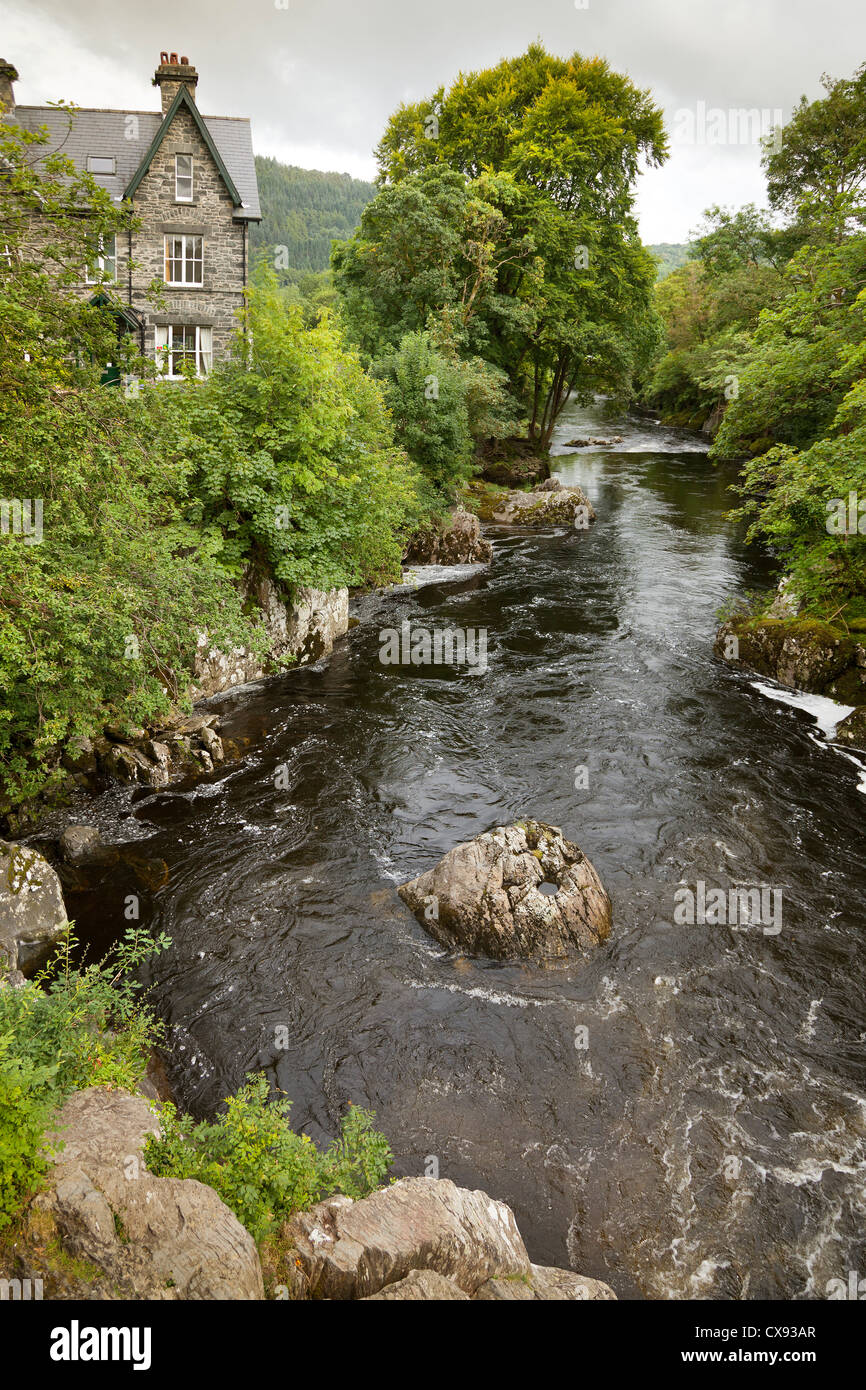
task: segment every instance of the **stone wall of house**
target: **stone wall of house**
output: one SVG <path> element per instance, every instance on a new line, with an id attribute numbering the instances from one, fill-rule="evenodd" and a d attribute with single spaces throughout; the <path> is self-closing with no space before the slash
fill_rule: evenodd
<path id="1" fill-rule="evenodd" d="M 198 131 L 188 109 L 181 107 L 135 194 L 133 210 L 141 225 L 132 238 L 133 279 L 132 304 L 147 320 L 145 353 L 152 358 L 155 350 L 154 324 L 198 324 L 212 327 L 214 360 L 226 354 L 238 325 L 237 312 L 243 305 L 245 227 L 233 221 L 233 205 L 215 162 Z M 153 305 L 148 290 L 153 279 L 164 281 L 164 236 L 173 232 L 203 236 L 203 287 L 164 288 L 160 305 Z M 192 154 L 194 162 L 194 202 L 175 202 L 175 156 L 178 152 Z M 127 301 L 128 269 L 128 239 L 119 235 L 117 245 L 117 282 L 122 298 Z"/>

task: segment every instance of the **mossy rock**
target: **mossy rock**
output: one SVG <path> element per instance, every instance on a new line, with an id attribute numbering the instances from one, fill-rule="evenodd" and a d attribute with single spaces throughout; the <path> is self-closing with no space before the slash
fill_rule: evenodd
<path id="1" fill-rule="evenodd" d="M 866 704 L 861 704 L 844 720 L 838 726 L 836 736 L 837 741 L 852 747 L 866 749 Z"/>
<path id="2" fill-rule="evenodd" d="M 736 661 L 787 686 L 857 704 L 866 693 L 866 668 L 858 663 L 864 654 L 856 640 L 821 620 L 810 618 L 782 619 L 734 619 L 721 627 L 716 637 L 715 652 L 724 659 Z M 738 648 L 735 655 L 729 655 L 728 638 L 736 637 Z"/>

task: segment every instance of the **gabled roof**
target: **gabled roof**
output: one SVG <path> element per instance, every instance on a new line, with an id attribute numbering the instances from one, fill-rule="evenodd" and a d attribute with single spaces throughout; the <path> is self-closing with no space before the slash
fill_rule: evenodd
<path id="1" fill-rule="evenodd" d="M 209 131 L 190 96 L 186 85 L 181 85 L 168 109 L 156 134 L 144 158 L 124 191 L 124 197 L 132 198 L 160 147 L 180 107 L 184 104 L 191 115 L 200 135 L 214 160 L 235 207 L 240 207 L 241 198 L 214 143 Z"/>
<path id="2" fill-rule="evenodd" d="M 71 116 L 55 107 L 16 106 L 15 117 L 22 127 L 33 132 L 44 126 L 49 130 L 49 142 L 43 147 L 45 153 L 61 153 L 69 157 L 79 169 L 86 170 L 88 156 L 112 156 L 115 161 L 115 174 L 94 176 L 96 183 L 107 190 L 117 204 L 121 202 L 142 164 L 155 154 L 154 143 L 165 123 L 161 115 L 153 112 L 77 109 Z M 215 152 L 216 161 L 232 198 L 239 198 L 233 214 L 236 220 L 259 221 L 261 216 L 250 125 L 246 118 L 202 116 L 191 102 L 192 109 Z M 130 117 L 136 118 L 138 139 L 129 139 Z M 149 152 L 142 158 L 142 149 Z"/>

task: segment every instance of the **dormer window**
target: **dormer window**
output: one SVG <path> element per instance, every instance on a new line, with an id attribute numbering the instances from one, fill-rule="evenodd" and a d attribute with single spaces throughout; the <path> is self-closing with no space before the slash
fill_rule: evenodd
<path id="1" fill-rule="evenodd" d="M 175 154 L 175 200 L 179 202 L 193 202 L 193 156 L 189 154 Z"/>
<path id="2" fill-rule="evenodd" d="M 87 159 L 87 169 L 91 174 L 98 175 L 114 175 L 116 172 L 116 162 L 114 156 L 101 156 L 89 155 Z"/>

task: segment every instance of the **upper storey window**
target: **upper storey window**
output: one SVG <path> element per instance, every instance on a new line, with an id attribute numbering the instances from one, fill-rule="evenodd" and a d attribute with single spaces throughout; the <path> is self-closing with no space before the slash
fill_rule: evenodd
<path id="1" fill-rule="evenodd" d="M 199 235 L 166 235 L 165 240 L 165 282 L 171 285 L 203 285 L 203 238 Z"/>
<path id="2" fill-rule="evenodd" d="M 189 154 L 175 154 L 175 200 L 179 202 L 193 202 L 193 156 Z"/>

